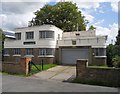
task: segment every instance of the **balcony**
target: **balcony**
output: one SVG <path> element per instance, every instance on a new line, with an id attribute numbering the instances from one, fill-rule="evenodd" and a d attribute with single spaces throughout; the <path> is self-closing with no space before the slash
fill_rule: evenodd
<path id="1" fill-rule="evenodd" d="M 82 38 L 76 39 L 78 38 L 75 39 L 71 38 L 73 39 L 69 39 L 59 40 L 58 42 L 58 46 L 90 46 L 94 47 L 97 46 L 101 47 L 102 46 L 106 46 L 106 37 L 105 36 L 102 36 L 98 37 L 94 37 Z"/>

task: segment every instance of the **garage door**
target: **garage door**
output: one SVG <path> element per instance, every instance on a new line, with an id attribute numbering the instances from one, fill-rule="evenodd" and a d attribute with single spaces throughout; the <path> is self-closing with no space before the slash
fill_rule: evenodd
<path id="1" fill-rule="evenodd" d="M 88 59 L 88 49 L 86 48 L 87 49 L 79 48 L 71 48 L 67 49 L 69 48 L 66 48 L 62 49 L 62 51 L 61 56 L 62 54 L 61 58 L 62 60 L 62 64 L 76 64 L 76 60 L 79 59 Z"/>

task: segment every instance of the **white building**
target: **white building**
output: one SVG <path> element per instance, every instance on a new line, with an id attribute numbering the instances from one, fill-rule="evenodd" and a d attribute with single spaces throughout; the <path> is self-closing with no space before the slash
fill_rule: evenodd
<path id="1" fill-rule="evenodd" d="M 70 64 L 76 64 L 76 59 L 88 59 L 90 65 L 91 64 L 98 64 L 98 65 L 106 63 L 106 36 L 96 36 L 95 31 L 89 31 L 71 32 L 64 32 L 63 34 L 63 31 L 55 26 L 51 25 L 43 25 L 41 26 L 27 27 L 23 28 L 19 28 L 15 29 L 15 34 L 16 38 L 15 40 L 7 39 L 5 41 L 5 49 L 4 54 L 5 58 L 4 59 L 5 61 L 18 62 L 21 57 L 32 57 L 34 63 L 40 64 L 41 60 L 44 59 L 44 63 L 51 63 Z"/>

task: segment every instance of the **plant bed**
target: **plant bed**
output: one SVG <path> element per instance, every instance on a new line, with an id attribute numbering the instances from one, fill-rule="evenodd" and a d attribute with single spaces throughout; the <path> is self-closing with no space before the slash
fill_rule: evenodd
<path id="1" fill-rule="evenodd" d="M 77 78 L 72 81 L 70 82 L 75 83 L 83 84 L 92 85 L 102 86 L 113 87 L 120 87 L 120 83 L 118 82 L 119 83 L 107 82 L 94 80 L 90 80 L 80 79 Z"/>

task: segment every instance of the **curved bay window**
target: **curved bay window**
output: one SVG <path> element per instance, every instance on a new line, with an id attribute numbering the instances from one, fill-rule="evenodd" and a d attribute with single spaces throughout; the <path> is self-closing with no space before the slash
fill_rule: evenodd
<path id="1" fill-rule="evenodd" d="M 54 39 L 54 31 L 39 31 L 39 38 L 42 39 L 48 39 L 46 38 L 50 39 Z"/>

